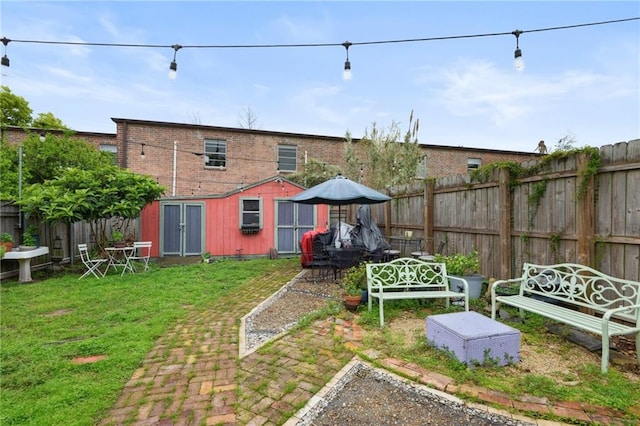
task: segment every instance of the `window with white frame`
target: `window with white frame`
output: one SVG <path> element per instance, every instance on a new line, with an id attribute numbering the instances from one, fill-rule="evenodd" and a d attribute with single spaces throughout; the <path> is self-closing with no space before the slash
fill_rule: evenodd
<path id="1" fill-rule="evenodd" d="M 225 140 L 212 139 L 204 139 L 204 148 L 205 154 L 204 163 L 205 167 L 218 168 L 226 168 L 227 154 L 227 148 Z"/>
<path id="2" fill-rule="evenodd" d="M 281 172 L 295 172 L 297 168 L 297 147 L 290 145 L 278 145 L 278 170 Z"/>
<path id="3" fill-rule="evenodd" d="M 240 198 L 240 229 L 259 230 L 262 226 L 262 198 Z"/>
<path id="4" fill-rule="evenodd" d="M 481 166 L 482 162 L 481 159 L 477 158 L 468 158 L 467 163 L 467 170 L 473 170 L 477 169 Z"/>

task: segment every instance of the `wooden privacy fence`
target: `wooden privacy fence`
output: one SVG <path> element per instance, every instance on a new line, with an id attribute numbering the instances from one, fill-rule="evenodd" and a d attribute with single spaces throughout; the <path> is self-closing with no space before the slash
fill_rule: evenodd
<path id="1" fill-rule="evenodd" d="M 588 265 L 609 275 L 636 281 L 640 280 L 640 139 L 599 148 L 601 165 L 595 169 L 586 150 L 565 157 L 552 155 L 533 162 L 520 164 L 522 168 L 531 168 L 541 161 L 547 166 L 529 177 L 515 178 L 506 163 L 493 169 L 479 182 L 472 182 L 469 174 L 416 182 L 409 186 L 388 190 L 393 201 L 372 207 L 373 213 L 387 236 L 402 236 L 406 230 L 411 230 L 414 237 L 423 237 L 428 251 L 432 253 L 441 241 L 445 242 L 443 254 L 467 253 L 474 249 L 479 250 L 482 274 L 504 280 L 519 274 L 524 262 L 543 264 L 570 262 Z"/>
<path id="2" fill-rule="evenodd" d="M 62 264 L 73 263 L 78 254 L 77 247 L 79 243 L 88 243 L 90 249 L 94 247 L 95 240 L 88 223 L 84 222 L 78 222 L 71 225 L 60 223 L 54 226 L 42 223 L 38 225 L 40 246 L 49 246 L 49 254 L 34 258 L 31 263 L 33 270 L 43 269 L 51 267 L 52 248 L 56 237 L 60 238 L 62 249 Z M 17 204 L 4 202 L 0 204 L 0 232 L 9 232 L 14 238 L 16 247 L 20 242 L 22 230 L 20 227 L 25 228 L 27 221 L 23 219 L 22 225 L 19 215 L 19 209 Z M 18 276 L 18 262 L 14 260 L 3 260 L 0 265 L 0 279 Z M 127 231 L 137 235 L 139 227 L 139 218 L 130 222 Z"/>

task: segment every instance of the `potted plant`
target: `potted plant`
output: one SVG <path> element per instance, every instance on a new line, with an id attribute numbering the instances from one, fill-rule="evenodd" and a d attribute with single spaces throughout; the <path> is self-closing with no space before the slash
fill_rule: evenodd
<path id="1" fill-rule="evenodd" d="M 469 299 L 478 299 L 481 295 L 484 276 L 479 273 L 479 257 L 476 249 L 467 254 L 457 253 L 446 256 L 439 254 L 435 255 L 435 262 L 444 263 L 448 274 L 450 275 L 464 278 L 467 282 L 469 287 Z M 453 283 L 453 287 L 459 291 L 463 289 L 459 286 Z"/>
<path id="2" fill-rule="evenodd" d="M 13 237 L 10 233 L 6 232 L 2 232 L 1 234 L 0 232 L 0 246 L 1 246 L 5 249 L 5 253 L 10 251 L 13 249 L 14 245 L 14 241 Z"/>
<path id="3" fill-rule="evenodd" d="M 123 247 L 125 246 L 124 235 L 121 231 L 117 230 L 113 230 L 115 231 L 112 231 L 112 237 L 113 241 L 112 242 L 114 247 Z"/>
<path id="4" fill-rule="evenodd" d="M 22 236 L 22 245 L 18 247 L 22 250 L 30 250 L 38 247 L 39 237 L 37 234 L 38 231 L 36 226 L 30 224 L 25 230 Z"/>
<path id="5" fill-rule="evenodd" d="M 361 264 L 349 268 L 345 273 L 342 279 L 342 283 L 344 291 L 343 299 L 346 307 L 348 310 L 355 311 L 360 304 L 362 303 L 363 299 L 366 300 L 367 289 L 366 268 L 365 263 L 359 263 Z"/>

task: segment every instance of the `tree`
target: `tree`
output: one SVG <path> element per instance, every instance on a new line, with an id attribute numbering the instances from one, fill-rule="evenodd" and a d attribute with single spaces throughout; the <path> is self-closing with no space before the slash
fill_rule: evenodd
<path id="1" fill-rule="evenodd" d="M 64 170 L 70 167 L 80 167 L 88 170 L 100 167 L 104 164 L 112 164 L 112 153 L 102 152 L 97 150 L 82 139 L 74 138 L 71 132 L 66 132 L 61 135 L 47 134 L 43 142 L 38 134 L 30 132 L 22 143 L 23 148 L 22 181 L 23 186 L 37 183 L 41 183 L 56 177 Z M 10 146 L 7 141 L 1 141 L 0 146 L 0 199 L 9 200 L 18 198 L 18 179 L 19 171 L 18 150 L 16 146 Z"/>
<path id="2" fill-rule="evenodd" d="M 336 165 L 323 163 L 315 159 L 310 159 L 303 167 L 301 171 L 288 175 L 286 178 L 305 187 L 311 187 L 323 182 L 334 177 L 340 172 L 340 168 Z"/>
<path id="3" fill-rule="evenodd" d="M 69 129 L 60 119 L 56 117 L 50 111 L 45 113 L 39 113 L 37 117 L 31 122 L 31 127 L 35 128 L 44 129 Z"/>
<path id="4" fill-rule="evenodd" d="M 67 168 L 79 167 L 89 171 L 113 162 L 113 158 L 111 153 L 98 150 L 82 139 L 74 138 L 72 132 L 64 132 L 61 136 L 48 133 L 44 141 L 40 141 L 39 135 L 31 134 L 23 141 L 24 152 L 23 169 L 26 183 L 30 184 L 43 182 L 54 178 Z"/>
<path id="5" fill-rule="evenodd" d="M 569 151 L 573 149 L 576 142 L 575 137 L 572 135 L 565 135 L 565 136 L 559 139 L 554 147 L 554 151 Z"/>
<path id="6" fill-rule="evenodd" d="M 11 126 L 28 127 L 32 120 L 31 114 L 33 112 L 28 103 L 25 99 L 12 93 L 9 87 L 5 86 L 1 86 L 0 97 L 0 122 L 2 127 Z"/>
<path id="7" fill-rule="evenodd" d="M 372 124 L 371 130 L 367 130 L 364 137 L 360 141 L 363 151 L 362 158 L 358 157 L 349 132 L 347 131 L 345 151 L 347 166 L 346 174 L 350 179 L 364 183 L 373 188 L 380 189 L 395 185 L 406 184 L 412 181 L 416 176 L 419 164 L 423 161 L 424 155 L 417 138 L 419 127 L 419 120 L 413 121 L 413 112 L 411 112 L 408 129 L 401 140 L 402 131 L 399 124 L 394 121 L 386 132 L 378 128 L 376 122 Z"/>
<path id="8" fill-rule="evenodd" d="M 261 129 L 261 127 L 258 123 L 258 117 L 251 108 L 247 105 L 240 115 L 238 120 L 238 124 L 240 128 L 247 129 Z"/>
<path id="9" fill-rule="evenodd" d="M 81 221 L 87 221 L 99 247 L 104 248 L 108 240 L 107 230 L 125 232 L 131 219 L 137 218 L 145 206 L 164 194 L 165 188 L 157 183 L 153 178 L 136 174 L 113 165 L 107 165 L 89 170 L 79 167 L 71 167 L 64 170 L 53 179 L 31 185 L 25 188 L 22 199 L 18 202 L 26 214 L 50 224 L 63 223 L 69 224 Z"/>

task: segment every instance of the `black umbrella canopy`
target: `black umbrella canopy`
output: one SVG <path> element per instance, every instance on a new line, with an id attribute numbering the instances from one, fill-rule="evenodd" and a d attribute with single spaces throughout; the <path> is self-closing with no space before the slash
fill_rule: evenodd
<path id="1" fill-rule="evenodd" d="M 290 198 L 290 201 L 303 204 L 319 204 L 338 205 L 361 204 L 376 204 L 391 200 L 391 197 L 379 192 L 359 183 L 353 181 L 341 175 L 337 175 L 336 177 L 312 187 Z"/>

